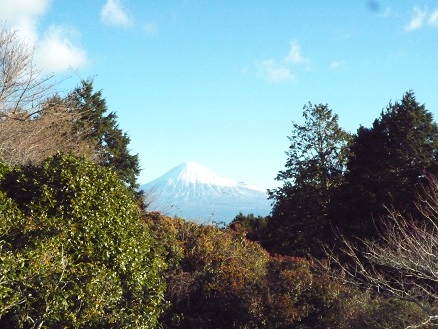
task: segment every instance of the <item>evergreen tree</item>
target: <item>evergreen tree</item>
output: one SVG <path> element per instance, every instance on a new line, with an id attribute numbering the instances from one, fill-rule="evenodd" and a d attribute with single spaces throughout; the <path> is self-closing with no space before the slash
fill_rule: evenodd
<path id="1" fill-rule="evenodd" d="M 93 143 L 97 145 L 96 150 L 96 155 L 99 163 L 104 166 L 113 169 L 118 175 L 120 179 L 133 189 L 138 188 L 137 177 L 140 172 L 138 155 L 131 155 L 128 148 L 130 141 L 128 135 L 121 130 L 117 123 L 117 115 L 113 112 L 109 112 L 104 98 L 102 98 L 101 91 L 94 92 L 93 87 L 93 81 L 83 81 L 79 87 L 78 87 L 70 94 L 69 99 L 73 104 L 75 110 L 81 112 L 81 120 L 78 120 L 77 124 L 88 129 L 88 133 L 87 138 Z"/>
<path id="2" fill-rule="evenodd" d="M 438 167 L 438 127 L 434 121 L 431 113 L 427 111 L 424 104 L 419 104 L 416 100 L 413 92 L 409 91 L 403 95 L 402 100 L 388 105 L 379 118 L 375 120 L 371 128 L 360 127 L 353 141 L 351 148 L 351 155 L 348 162 L 347 184 L 340 198 L 344 200 L 344 210 L 338 213 L 346 215 L 339 218 L 339 226 L 344 228 L 344 233 L 365 237 L 372 237 L 376 232 L 376 224 L 380 216 L 387 213 L 385 207 L 393 207 L 403 214 L 409 213 L 414 214 L 417 210 L 413 203 L 419 183 L 424 182 L 424 173 L 437 173 Z"/>
<path id="3" fill-rule="evenodd" d="M 271 216 L 264 217 L 260 215 L 256 216 L 252 213 L 245 215 L 241 212 L 235 216 L 228 226 L 228 228 L 234 231 L 239 234 L 243 234 L 246 238 L 252 241 L 261 241 L 265 240 L 266 233 L 266 226 Z"/>
<path id="4" fill-rule="evenodd" d="M 272 251 L 298 255 L 304 255 L 308 253 L 318 254 L 320 250 L 319 241 L 330 242 L 333 236 L 329 220 L 329 207 L 334 190 L 342 183 L 346 162 L 350 135 L 338 126 L 338 116 L 325 104 L 314 105 L 310 103 L 304 107 L 303 115 L 305 120 L 304 125 L 293 124 L 292 134 L 289 138 L 291 145 L 286 153 L 288 157 L 285 170 L 279 172 L 276 179 L 283 182 L 283 187 L 270 191 L 270 196 L 274 201 L 274 207 L 271 220 L 269 220 L 267 229 L 270 236 L 263 244 Z"/>

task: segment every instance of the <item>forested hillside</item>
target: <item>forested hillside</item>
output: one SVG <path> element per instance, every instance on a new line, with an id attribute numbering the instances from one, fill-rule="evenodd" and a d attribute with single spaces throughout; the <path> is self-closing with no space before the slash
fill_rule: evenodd
<path id="1" fill-rule="evenodd" d="M 202 224 L 147 211 L 148 200 L 138 191 L 139 157 L 129 152 L 129 136 L 118 126 L 116 112 L 110 112 L 101 91 L 95 91 L 92 80 L 82 81 L 66 95 L 58 94 L 52 77 L 41 77 L 32 64 L 32 51 L 19 41 L 14 31 L 2 29 L 0 33 L 0 328 L 339 328 L 427 328 L 438 322 L 437 284 L 438 258 L 438 126 L 424 104 L 418 102 L 413 91 L 406 92 L 399 101 L 391 102 L 370 127 L 360 127 L 352 135 L 339 126 L 338 117 L 327 104 L 306 104 L 303 109 L 304 125 L 293 124 L 285 167 L 276 177 L 284 186 L 268 192 L 274 206 L 271 215 L 238 214 L 228 228 Z"/>

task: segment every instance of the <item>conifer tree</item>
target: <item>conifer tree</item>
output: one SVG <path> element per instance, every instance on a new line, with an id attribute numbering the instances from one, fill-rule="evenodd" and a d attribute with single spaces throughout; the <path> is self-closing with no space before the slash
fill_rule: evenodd
<path id="1" fill-rule="evenodd" d="M 93 81 L 87 81 L 83 80 L 80 86 L 75 89 L 69 96 L 74 105 L 75 110 L 81 112 L 81 119 L 76 124 L 85 126 L 89 129 L 87 138 L 97 145 L 96 154 L 99 163 L 116 171 L 120 179 L 133 189 L 138 188 L 137 177 L 140 171 L 138 155 L 131 155 L 128 148 L 130 141 L 128 135 L 121 130 L 117 123 L 117 115 L 113 112 L 109 112 L 105 100 L 102 96 L 101 91 L 94 92 L 93 87 Z"/>
<path id="2" fill-rule="evenodd" d="M 409 213 L 415 215 L 417 209 L 413 203 L 419 184 L 424 182 L 425 173 L 438 173 L 438 126 L 434 121 L 431 113 L 427 111 L 424 104 L 418 103 L 413 92 L 409 91 L 404 94 L 402 100 L 388 105 L 379 118 L 375 120 L 371 128 L 360 127 L 353 141 L 351 148 L 351 155 L 347 165 L 348 171 L 346 176 L 347 184 L 341 198 L 344 200 L 345 209 L 339 212 L 339 226 L 344 228 L 344 232 L 366 238 L 374 236 L 378 227 L 379 218 L 387 213 L 386 208 L 395 208 L 403 214 Z"/>
<path id="3" fill-rule="evenodd" d="M 268 231 L 270 238 L 264 243 L 267 248 L 277 252 L 304 256 L 309 253 L 316 255 L 320 252 L 319 241 L 329 242 L 333 235 L 330 226 L 328 214 L 333 191 L 342 183 L 345 170 L 350 135 L 338 126 L 338 116 L 325 104 L 314 105 L 310 103 L 304 107 L 303 115 L 305 120 L 304 125 L 293 124 L 292 134 L 289 138 L 291 145 L 286 153 L 288 157 L 285 170 L 279 172 L 276 179 L 283 182 L 283 187 L 270 191 L 270 196 L 274 201 L 274 207 L 272 217 L 268 222 Z"/>

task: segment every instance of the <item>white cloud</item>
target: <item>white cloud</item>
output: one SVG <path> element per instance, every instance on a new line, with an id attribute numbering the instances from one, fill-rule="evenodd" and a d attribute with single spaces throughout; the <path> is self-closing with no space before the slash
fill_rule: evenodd
<path id="1" fill-rule="evenodd" d="M 125 27 L 133 26 L 133 19 L 129 16 L 119 0 L 108 0 L 104 6 L 101 11 L 101 17 L 102 21 L 106 23 L 106 24 Z"/>
<path id="2" fill-rule="evenodd" d="M 429 25 L 438 26 L 438 9 L 434 11 L 430 16 L 428 21 Z"/>
<path id="3" fill-rule="evenodd" d="M 306 60 L 302 55 L 301 52 L 301 48 L 297 41 L 293 41 L 289 44 L 291 48 L 289 53 L 285 59 L 285 61 L 290 63 L 297 64 L 301 64 L 307 61 Z"/>
<path id="4" fill-rule="evenodd" d="M 292 73 L 288 67 L 279 64 L 274 60 L 270 60 L 256 61 L 256 66 L 258 69 L 259 75 L 265 79 L 271 82 L 278 83 L 287 81 L 291 81 L 295 80 L 295 76 Z"/>
<path id="5" fill-rule="evenodd" d="M 424 24 L 426 17 L 426 10 L 423 10 L 417 7 L 415 7 L 414 10 L 414 14 L 410 22 L 405 26 L 405 30 L 407 31 L 411 31 L 416 30 L 422 27 Z"/>
<path id="6" fill-rule="evenodd" d="M 426 25 L 438 27 L 438 9 L 435 10 L 431 13 L 426 9 L 423 10 L 416 7 L 412 10 L 414 10 L 414 14 L 411 20 L 408 25 L 405 26 L 405 30 L 408 31 L 413 31 L 421 28 Z"/>
<path id="7" fill-rule="evenodd" d="M 18 35 L 25 41 L 29 44 L 32 45 L 36 44 L 38 41 L 38 35 L 37 26 L 38 20 L 34 18 L 26 18 L 21 20 L 10 26 L 12 29 L 16 30 Z"/>
<path id="8" fill-rule="evenodd" d="M 51 72 L 58 73 L 72 68 L 74 69 L 83 67 L 87 61 L 86 52 L 81 48 L 72 42 L 78 34 L 71 29 L 67 29 L 61 26 L 51 26 L 41 38 L 37 28 L 39 20 L 44 16 L 52 4 L 52 0 L 0 0 L 0 20 L 5 21 L 8 27 L 17 30 L 17 33 L 31 46 L 35 46 L 35 50 L 34 58 L 38 69 L 44 72 Z"/>
<path id="9" fill-rule="evenodd" d="M 288 54 L 282 59 L 274 59 L 260 60 L 255 62 L 255 65 L 258 72 L 258 75 L 270 82 L 277 83 L 292 81 L 296 80 L 296 77 L 292 70 L 293 65 L 297 65 L 310 64 L 310 59 L 303 57 L 299 43 L 296 41 L 291 41 L 290 44 L 290 49 Z"/>
<path id="10" fill-rule="evenodd" d="M 9 27 L 15 29 L 23 39 L 31 43 L 35 43 L 38 38 L 37 28 L 38 18 L 46 13 L 51 4 L 52 0 L 35 0 L 31 1 L 25 0 L 0 0 L 0 20 L 6 22 Z"/>
<path id="11" fill-rule="evenodd" d="M 71 42 L 71 38 L 76 36 L 78 33 L 72 29 L 68 30 L 59 26 L 51 26 L 44 36 L 42 40 L 40 40 L 35 59 L 38 66 L 42 70 L 57 73 L 63 72 L 72 69 L 78 69 L 84 67 L 87 62 L 87 56 L 85 51 Z"/>
<path id="12" fill-rule="evenodd" d="M 50 0 L 31 0 L 33 1 L 25 0 L 2 0 L 0 3 L 0 19 L 10 21 L 13 25 L 16 20 L 20 20 L 25 17 L 32 17 L 44 15 L 50 5 L 52 1 Z"/>

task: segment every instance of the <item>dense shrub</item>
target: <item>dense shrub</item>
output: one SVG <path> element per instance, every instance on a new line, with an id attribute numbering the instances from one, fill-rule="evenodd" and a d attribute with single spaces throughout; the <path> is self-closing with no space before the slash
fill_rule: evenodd
<path id="1" fill-rule="evenodd" d="M 422 328 L 424 329 L 434 327 L 425 323 L 424 312 L 418 305 L 407 300 L 402 300 L 380 296 L 370 291 L 362 291 L 351 288 L 344 292 L 338 311 L 338 320 L 336 328 L 384 329 L 415 328 Z"/>
<path id="2" fill-rule="evenodd" d="M 162 238 L 163 250 L 171 265 L 167 271 L 168 287 L 166 297 L 172 304 L 162 317 L 163 325 L 169 328 L 326 328 L 337 323 L 337 316 L 329 316 L 338 310 L 337 306 L 340 292 L 339 284 L 324 276 L 315 273 L 310 262 L 300 258 L 270 256 L 257 243 L 247 240 L 244 232 L 220 229 L 211 225 L 201 225 L 176 218 L 170 218 L 154 213 L 146 215 L 145 219 L 154 234 Z"/>
<path id="3" fill-rule="evenodd" d="M 165 264 L 155 251 L 155 244 L 146 227 L 140 220 L 139 210 L 132 198 L 132 194 L 120 181 L 116 174 L 95 164 L 67 155 L 57 155 L 36 166 L 29 165 L 5 173 L 0 184 L 0 255 L 2 262 L 0 277 L 0 327 L 5 328 L 150 328 L 154 327 L 163 308 L 164 283 L 160 276 Z"/>
<path id="4" fill-rule="evenodd" d="M 338 320 L 331 315 L 338 312 L 339 308 L 340 296 L 343 289 L 338 282 L 331 279 L 327 276 L 316 273 L 311 262 L 302 258 L 289 257 L 285 256 L 271 257 L 268 268 L 265 280 L 265 285 L 262 293 L 265 299 L 264 306 L 265 322 L 268 323 L 270 328 L 317 328 L 338 327 Z"/>
<path id="5" fill-rule="evenodd" d="M 237 328 L 251 322 L 259 313 L 257 305 L 253 300 L 252 292 L 258 291 L 259 278 L 264 276 L 268 255 L 258 244 L 228 233 L 212 225 L 200 225 L 177 218 L 162 217 L 156 214 L 151 214 L 145 219 L 157 234 L 161 236 L 167 257 L 172 265 L 167 272 L 168 287 L 166 297 L 171 302 L 171 306 L 163 317 L 163 323 L 170 328 Z"/>

